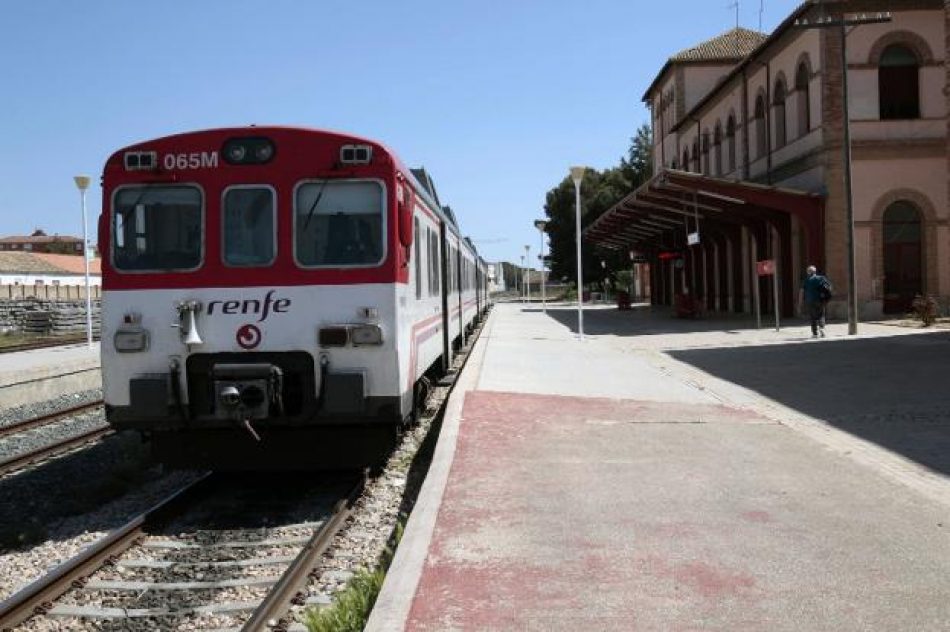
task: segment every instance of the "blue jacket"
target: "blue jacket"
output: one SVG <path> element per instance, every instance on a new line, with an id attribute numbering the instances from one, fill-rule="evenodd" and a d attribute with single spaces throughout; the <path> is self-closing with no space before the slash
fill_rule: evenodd
<path id="1" fill-rule="evenodd" d="M 802 284 L 802 288 L 804 293 L 804 299 L 806 303 L 816 303 L 821 302 L 821 296 L 820 291 L 822 287 L 828 287 L 830 290 L 830 283 L 827 278 L 822 275 L 814 274 L 805 279 Z"/>

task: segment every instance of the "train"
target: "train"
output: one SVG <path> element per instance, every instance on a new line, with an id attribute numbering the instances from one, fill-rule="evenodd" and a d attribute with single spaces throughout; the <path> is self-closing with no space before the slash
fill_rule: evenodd
<path id="1" fill-rule="evenodd" d="M 374 465 L 385 457 L 401 431 L 416 418 L 428 385 L 446 377 L 456 355 L 490 307 L 486 264 L 470 239 L 463 236 L 452 208 L 442 204 L 427 170 L 407 168 L 389 148 L 374 140 L 335 131 L 281 126 L 249 126 L 192 131 L 137 143 L 115 151 L 104 165 L 98 239 L 102 259 L 101 364 L 106 419 L 114 429 L 139 431 L 151 444 L 156 459 L 170 467 L 233 469 L 335 469 Z"/>

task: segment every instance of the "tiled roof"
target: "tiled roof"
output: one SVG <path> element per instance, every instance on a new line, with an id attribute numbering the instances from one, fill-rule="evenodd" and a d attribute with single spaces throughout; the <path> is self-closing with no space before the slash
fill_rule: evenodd
<path id="1" fill-rule="evenodd" d="M 739 27 L 732 29 L 713 38 L 681 51 L 670 57 L 670 62 L 721 61 L 737 60 L 746 56 L 768 38 L 767 34 Z"/>
<path id="2" fill-rule="evenodd" d="M 11 252 L 0 251 L 0 272 L 5 273 L 45 274 L 84 274 L 84 263 L 81 255 L 67 255 L 43 253 Z M 95 258 L 90 261 L 90 274 L 101 274 L 100 259 Z"/>
<path id="3" fill-rule="evenodd" d="M 30 236 L 12 236 L 0 238 L 0 243 L 43 243 L 66 242 L 70 243 L 75 242 L 82 242 L 82 238 L 69 236 L 51 235 L 32 235 Z"/>
<path id="4" fill-rule="evenodd" d="M 31 253 L 36 257 L 38 257 L 66 273 L 75 274 L 84 274 L 85 270 L 83 259 L 81 255 L 56 254 L 52 253 Z M 90 269 L 90 274 L 101 274 L 101 262 L 100 258 L 91 258 L 89 267 Z"/>

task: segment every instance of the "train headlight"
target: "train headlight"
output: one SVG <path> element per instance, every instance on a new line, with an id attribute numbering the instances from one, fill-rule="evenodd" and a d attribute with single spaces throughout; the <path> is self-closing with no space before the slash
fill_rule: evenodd
<path id="1" fill-rule="evenodd" d="M 273 145 L 268 143 L 257 146 L 254 151 L 256 159 L 260 162 L 265 162 L 269 161 L 273 154 Z"/>
<path id="2" fill-rule="evenodd" d="M 352 342 L 354 346 L 371 345 L 380 345 L 384 342 L 381 328 L 378 325 L 368 324 L 363 325 L 355 325 L 351 327 L 350 336 Z"/>
<path id="3" fill-rule="evenodd" d="M 228 161 L 238 163 L 243 162 L 247 152 L 246 148 L 242 145 L 235 144 L 228 147 L 227 154 L 226 153 Z"/>
<path id="4" fill-rule="evenodd" d="M 231 408 L 238 406 L 241 402 L 241 393 L 236 386 L 230 385 L 222 388 L 219 394 L 219 399 L 226 407 Z"/>
<path id="5" fill-rule="evenodd" d="M 248 165 L 263 164 L 272 160 L 275 154 L 276 146 L 270 139 L 262 137 L 243 137 L 229 139 L 223 144 L 222 153 L 226 162 L 233 165 Z"/>
<path id="6" fill-rule="evenodd" d="M 361 145 L 343 145 L 340 150 L 340 162 L 343 164 L 369 164 L 372 160 L 372 146 L 359 144 Z"/>

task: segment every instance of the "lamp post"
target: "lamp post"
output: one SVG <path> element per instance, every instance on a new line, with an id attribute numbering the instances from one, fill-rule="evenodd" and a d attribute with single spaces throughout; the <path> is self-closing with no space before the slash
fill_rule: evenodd
<path id="1" fill-rule="evenodd" d="M 857 315 L 857 296 L 855 276 L 855 254 L 854 217 L 852 193 L 852 179 L 850 121 L 848 88 L 847 45 L 848 28 L 864 24 L 891 22 L 891 15 L 888 11 L 871 14 L 861 14 L 846 18 L 844 12 L 838 17 L 831 17 L 824 13 L 813 20 L 805 18 L 797 19 L 793 25 L 800 28 L 837 28 L 841 39 L 840 58 L 842 76 L 843 144 L 843 173 L 846 214 L 848 295 L 847 302 L 848 324 L 848 335 L 858 334 Z"/>
<path id="2" fill-rule="evenodd" d="M 80 192 L 81 199 L 83 234 L 83 246 L 82 251 L 84 260 L 85 272 L 86 316 L 87 345 L 91 349 L 93 344 L 92 331 L 91 296 L 87 230 L 86 191 L 90 183 L 90 177 L 83 175 L 74 176 L 74 181 Z"/>
<path id="3" fill-rule="evenodd" d="M 521 265 L 519 270 L 520 274 L 520 279 L 521 285 L 520 290 L 521 298 L 523 305 L 525 302 L 525 285 L 524 283 L 525 277 L 524 273 L 525 259 L 524 255 L 521 255 Z"/>
<path id="4" fill-rule="evenodd" d="M 577 270 L 577 289 L 578 311 L 578 330 L 579 340 L 584 340 L 583 321 L 583 298 L 582 253 L 582 246 L 580 198 L 580 188 L 584 173 L 586 168 L 582 166 L 574 166 L 570 168 L 570 175 L 575 185 L 576 229 L 576 248 Z"/>
<path id="5" fill-rule="evenodd" d="M 525 270 L 525 282 L 526 292 L 525 290 L 526 301 L 530 302 L 530 259 L 529 252 L 530 248 L 529 244 L 524 246 L 525 252 L 525 260 L 527 264 Z"/>
<path id="6" fill-rule="evenodd" d="M 545 271 L 544 248 L 544 232 L 547 224 L 547 220 L 535 220 L 534 224 L 539 230 L 541 240 L 540 243 L 540 253 L 539 257 L 541 264 L 541 286 L 542 310 L 546 315 L 546 290 Z"/>

